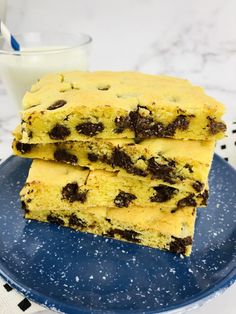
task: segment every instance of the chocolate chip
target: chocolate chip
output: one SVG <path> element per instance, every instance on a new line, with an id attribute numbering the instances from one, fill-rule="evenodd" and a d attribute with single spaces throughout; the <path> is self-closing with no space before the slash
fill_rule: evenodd
<path id="1" fill-rule="evenodd" d="M 114 202 L 115 206 L 120 208 L 123 207 L 128 207 L 131 201 L 137 199 L 137 198 L 134 194 L 130 193 L 127 193 L 123 191 L 120 191 L 118 195 L 115 197 Z"/>
<path id="2" fill-rule="evenodd" d="M 99 161 L 98 160 L 99 158 L 97 157 L 99 156 L 93 153 L 88 153 L 88 159 L 93 162 Z"/>
<path id="3" fill-rule="evenodd" d="M 140 138 L 148 138 L 154 135 L 153 132 L 153 130 L 151 130 L 151 126 L 153 125 L 153 118 L 149 116 L 142 116 L 139 112 L 140 109 L 142 108 L 147 110 L 147 107 L 137 106 L 137 109 L 134 111 L 132 111 L 129 113 L 130 129 L 134 131 L 135 133 L 135 137 Z M 149 113 L 150 115 L 150 111 L 148 109 Z"/>
<path id="4" fill-rule="evenodd" d="M 160 164 L 156 161 L 154 157 L 153 157 L 148 160 L 148 166 L 147 170 L 152 174 L 152 179 L 161 179 L 165 182 L 172 184 L 175 183 L 174 179 L 172 178 L 173 174 L 175 168 L 173 163 L 170 163 L 166 165 L 164 164 Z"/>
<path id="5" fill-rule="evenodd" d="M 176 116 L 175 120 L 168 125 L 165 131 L 166 134 L 174 135 L 176 130 L 178 129 L 183 131 L 188 129 L 189 124 L 189 120 L 186 115 L 181 115 L 183 114 Z M 190 116 L 193 117 L 193 116 L 194 115 Z"/>
<path id="6" fill-rule="evenodd" d="M 178 201 L 177 206 L 179 208 L 185 207 L 188 206 L 193 206 L 193 207 L 197 206 L 197 203 L 195 199 L 194 198 L 194 194 L 192 193 L 191 192 L 188 196 Z"/>
<path id="7" fill-rule="evenodd" d="M 192 238 L 190 236 L 183 238 L 179 238 L 172 236 L 172 237 L 174 240 L 170 242 L 170 252 L 176 253 L 179 254 L 185 254 L 186 252 L 186 246 L 191 245 L 192 243 Z"/>
<path id="8" fill-rule="evenodd" d="M 81 228 L 83 228 L 87 226 L 87 223 L 83 220 L 77 217 L 76 214 L 74 214 L 74 213 L 70 215 L 69 222 L 69 226 L 77 226 Z"/>
<path id="9" fill-rule="evenodd" d="M 160 185 L 153 187 L 156 193 L 151 197 L 150 198 L 151 202 L 165 202 L 171 199 L 178 191 L 178 189 L 168 186 L 160 184 Z"/>
<path id="10" fill-rule="evenodd" d="M 226 126 L 223 122 L 219 122 L 215 121 L 215 118 L 212 118 L 208 116 L 207 118 L 209 122 L 209 124 L 207 125 L 209 129 L 209 132 L 213 135 L 214 135 L 220 132 L 225 132 L 226 130 Z"/>
<path id="11" fill-rule="evenodd" d="M 86 201 L 88 190 L 86 190 L 80 191 L 79 187 L 77 183 L 68 183 L 67 185 L 63 187 L 62 192 L 62 199 L 66 199 L 70 202 L 78 201 L 82 203 L 83 203 Z"/>
<path id="12" fill-rule="evenodd" d="M 195 181 L 192 185 L 192 186 L 197 192 L 201 192 L 203 190 L 204 186 L 204 184 L 199 181 Z"/>
<path id="13" fill-rule="evenodd" d="M 64 100 L 59 100 L 57 101 L 48 107 L 47 110 L 53 110 L 63 107 L 67 102 Z"/>
<path id="14" fill-rule="evenodd" d="M 128 229 L 123 230 L 117 229 L 110 229 L 105 235 L 109 236 L 110 237 L 114 237 L 115 235 L 116 234 L 121 236 L 121 238 L 126 239 L 126 240 L 131 242 L 140 243 L 141 241 L 142 240 L 135 238 L 140 234 L 132 230 L 126 230 Z"/>
<path id="15" fill-rule="evenodd" d="M 87 158 L 91 161 L 95 161 L 99 160 L 103 163 L 109 164 L 110 165 L 114 168 L 115 167 L 119 167 L 126 170 L 129 173 L 136 175 L 146 177 L 144 176 L 147 176 L 147 172 L 134 166 L 134 164 L 130 157 L 126 152 L 121 150 L 119 147 L 115 147 L 113 151 L 111 156 L 104 155 L 100 156 L 97 155 L 93 153 L 89 153 Z"/>
<path id="16" fill-rule="evenodd" d="M 206 189 L 202 192 L 204 193 L 199 194 L 198 197 L 202 198 L 201 204 L 200 205 L 206 206 L 207 204 L 207 202 L 209 195 L 208 191 Z"/>
<path id="17" fill-rule="evenodd" d="M 22 209 L 26 210 L 27 209 L 27 205 L 25 201 L 21 201 L 21 205 Z"/>
<path id="18" fill-rule="evenodd" d="M 52 214 L 49 214 L 47 217 L 47 221 L 51 223 L 54 223 L 58 225 L 64 225 L 64 221 L 58 217 Z"/>
<path id="19" fill-rule="evenodd" d="M 28 131 L 27 134 L 29 139 L 31 139 L 33 136 L 33 132 L 32 131 Z"/>
<path id="20" fill-rule="evenodd" d="M 23 154 L 30 152 L 32 150 L 33 146 L 32 144 L 17 142 L 16 143 L 16 149 L 22 153 Z"/>
<path id="21" fill-rule="evenodd" d="M 125 152 L 123 151 L 119 148 L 115 147 L 115 149 L 113 151 L 111 159 L 112 166 L 117 166 L 123 168 L 127 170 L 131 169 L 133 167 L 133 163 L 130 156 Z"/>
<path id="22" fill-rule="evenodd" d="M 84 135 L 92 137 L 100 133 L 104 130 L 104 126 L 102 122 L 97 123 L 85 122 L 87 123 L 82 123 L 77 125 L 76 128 L 77 132 Z"/>
<path id="23" fill-rule="evenodd" d="M 121 167 L 121 168 L 126 170 L 129 173 L 144 177 L 148 174 L 146 172 L 139 168 L 135 167 L 130 157 L 126 152 L 122 151 L 119 147 L 115 147 L 115 149 L 113 150 L 111 158 L 102 158 L 102 162 L 107 162 L 105 163 L 111 164 L 112 167 Z"/>
<path id="24" fill-rule="evenodd" d="M 69 136 L 71 134 L 70 130 L 66 127 L 62 125 L 58 124 L 56 124 L 49 133 L 48 132 L 50 138 L 56 140 L 62 140 Z"/>
<path id="25" fill-rule="evenodd" d="M 70 153 L 64 149 L 57 149 L 54 153 L 54 158 L 56 161 L 60 161 L 69 163 L 75 165 L 73 164 L 77 164 L 78 160 L 77 156 L 74 155 Z"/>
<path id="26" fill-rule="evenodd" d="M 189 170 L 189 173 L 193 173 L 193 168 L 192 170 L 193 167 L 187 163 L 184 165 L 184 169 L 185 168 Z"/>
<path id="27" fill-rule="evenodd" d="M 139 139 L 143 138 L 160 137 L 170 137 L 174 136 L 177 129 L 182 130 L 186 130 L 189 126 L 189 119 L 195 115 L 188 115 L 188 116 L 181 114 L 177 116 L 174 120 L 166 126 L 162 123 L 154 120 L 152 116 L 151 117 L 152 113 L 147 107 L 138 105 L 136 110 L 131 111 L 127 117 L 123 116 L 115 119 L 115 123 L 117 127 L 113 132 L 119 133 L 123 132 L 125 128 L 129 128 L 135 132 L 135 138 Z M 140 109 L 144 109 L 148 112 L 146 116 L 140 115 Z"/>
<path id="28" fill-rule="evenodd" d="M 114 129 L 114 133 L 121 133 L 127 128 L 129 128 L 130 124 L 130 120 L 128 116 L 125 117 L 123 116 L 119 117 L 116 117 L 114 123 L 115 121 L 116 128 Z"/>

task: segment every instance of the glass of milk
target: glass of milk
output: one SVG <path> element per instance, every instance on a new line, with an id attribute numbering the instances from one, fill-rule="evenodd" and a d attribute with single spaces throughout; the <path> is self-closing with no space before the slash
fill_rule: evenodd
<path id="1" fill-rule="evenodd" d="M 26 91 L 30 89 L 33 83 L 34 83 L 42 76 L 47 73 L 62 72 L 78 70 L 84 71 L 88 70 L 88 60 L 91 42 L 92 40 L 90 36 L 83 34 L 49 33 L 41 33 L 34 32 L 15 35 L 15 36 L 21 47 L 21 51 L 17 52 L 12 50 L 8 45 L 3 37 L 0 35 L 0 74 L 2 79 L 9 94 L 18 108 L 21 108 L 22 99 Z"/>

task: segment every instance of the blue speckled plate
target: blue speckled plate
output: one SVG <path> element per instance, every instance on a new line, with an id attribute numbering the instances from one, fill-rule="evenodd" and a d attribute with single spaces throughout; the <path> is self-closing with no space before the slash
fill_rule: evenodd
<path id="1" fill-rule="evenodd" d="M 170 253 L 78 232 L 54 225 L 24 220 L 18 194 L 26 178 L 30 161 L 12 156 L 2 164 L 0 170 L 0 273 L 9 283 L 33 300 L 39 303 L 66 313 L 157 313 L 179 308 L 201 300 L 232 284 L 236 277 L 236 172 L 225 162 L 215 155 L 210 178 L 211 193 L 208 207 L 198 211 L 193 252 L 190 258 L 182 258 Z"/>

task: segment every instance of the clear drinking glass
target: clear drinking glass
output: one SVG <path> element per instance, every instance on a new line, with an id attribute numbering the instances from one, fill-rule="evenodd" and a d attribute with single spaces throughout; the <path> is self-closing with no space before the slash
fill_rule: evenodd
<path id="1" fill-rule="evenodd" d="M 37 81 L 42 76 L 47 73 L 79 70 L 84 71 L 88 70 L 88 60 L 90 47 L 92 39 L 89 35 L 79 33 L 77 34 L 69 34 L 56 32 L 52 33 L 49 32 L 45 33 L 34 32 L 15 35 L 21 47 L 21 52 L 13 51 L 8 45 L 2 36 L 0 36 L 0 65 L 1 77 L 10 96 L 20 109 L 22 98 L 26 91 L 30 89 L 31 85 Z"/>

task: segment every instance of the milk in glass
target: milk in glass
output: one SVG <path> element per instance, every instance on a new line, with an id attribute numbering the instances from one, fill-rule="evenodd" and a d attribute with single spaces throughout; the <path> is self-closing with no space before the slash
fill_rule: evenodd
<path id="1" fill-rule="evenodd" d="M 78 70 L 85 71 L 88 69 L 88 54 L 87 47 L 80 47 L 72 48 L 47 46 L 49 47 L 42 47 L 30 49 L 31 48 L 22 48 L 20 53 L 14 54 L 1 54 L 0 59 L 0 65 L 1 77 L 9 94 L 16 104 L 21 108 L 22 99 L 26 91 L 30 89 L 32 85 L 42 76 L 47 73 L 61 72 Z"/>

